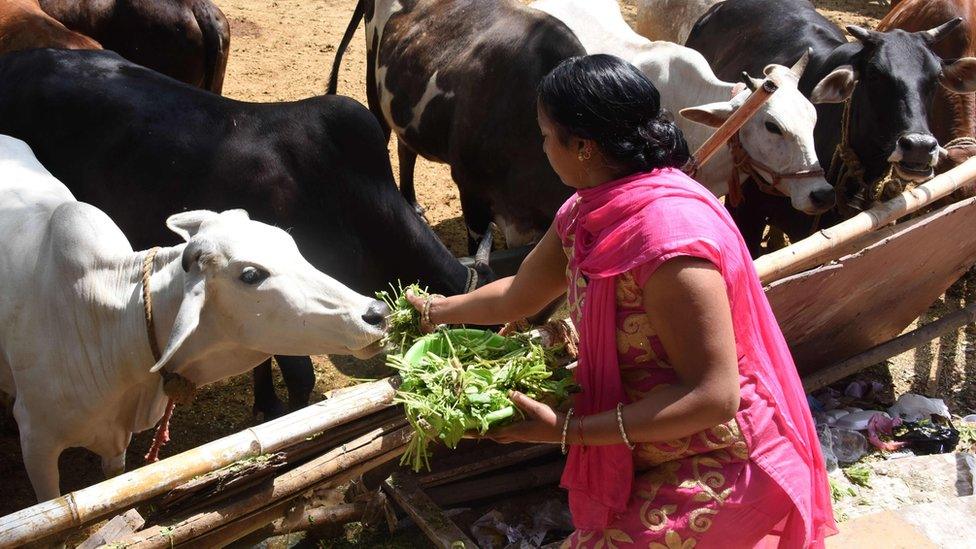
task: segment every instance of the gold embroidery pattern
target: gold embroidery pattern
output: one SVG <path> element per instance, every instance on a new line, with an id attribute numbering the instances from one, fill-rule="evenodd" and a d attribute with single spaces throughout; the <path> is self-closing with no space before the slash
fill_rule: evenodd
<path id="1" fill-rule="evenodd" d="M 681 439 L 670 441 L 640 444 L 636 451 L 638 461 L 645 464 L 656 465 L 674 461 L 687 456 L 691 446 L 692 440 L 689 436 Z"/>
<path id="2" fill-rule="evenodd" d="M 732 492 L 731 486 L 718 492 L 726 483 L 726 476 L 720 472 L 722 465 L 716 458 L 708 455 L 699 455 L 691 458 L 692 473 L 693 477 L 682 482 L 678 487 L 686 489 L 698 488 L 702 490 L 693 497 L 694 501 L 705 502 L 714 501 L 722 505 Z M 702 468 L 719 469 L 719 471 L 706 471 Z"/>
<path id="3" fill-rule="evenodd" d="M 717 509 L 702 507 L 691 512 L 689 516 L 689 527 L 694 531 L 698 533 L 703 533 L 711 527 L 712 523 L 712 517 L 718 513 Z"/>
<path id="4" fill-rule="evenodd" d="M 652 531 L 660 531 L 666 527 L 669 519 L 669 515 L 676 513 L 677 505 L 666 505 L 656 508 L 651 508 L 652 502 L 648 501 L 642 505 L 640 513 L 640 519 L 643 525 L 648 529 Z"/>
<path id="5" fill-rule="evenodd" d="M 649 484 L 646 490 L 638 490 L 636 495 L 640 498 L 652 503 L 663 484 L 674 485 L 678 484 L 677 472 L 680 467 L 680 463 L 676 462 L 669 462 L 661 465 L 650 471 L 644 475 L 642 480 Z"/>
<path id="6" fill-rule="evenodd" d="M 632 368 L 639 364 L 650 362 L 656 358 L 649 338 L 654 335 L 650 325 L 650 321 L 647 315 L 643 313 L 635 313 L 627 316 L 620 327 L 616 331 L 617 351 L 622 355 L 636 351 L 640 353 L 633 358 L 632 364 L 621 363 L 621 369 Z M 660 366 L 665 364 L 659 361 Z"/>
<path id="7" fill-rule="evenodd" d="M 665 535 L 664 544 L 656 542 L 651 542 L 648 547 L 648 549 L 694 549 L 697 544 L 696 540 L 690 537 L 683 540 L 678 532 L 671 530 Z"/>
<path id="8" fill-rule="evenodd" d="M 642 290 L 637 284 L 632 272 L 625 272 L 618 276 L 616 286 L 616 299 L 618 307 L 623 308 L 635 308 L 639 309 L 643 307 L 642 296 Z"/>

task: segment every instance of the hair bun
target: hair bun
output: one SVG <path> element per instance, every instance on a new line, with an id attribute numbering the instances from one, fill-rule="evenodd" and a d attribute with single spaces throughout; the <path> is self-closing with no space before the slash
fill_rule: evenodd
<path id="1" fill-rule="evenodd" d="M 569 58 L 550 72 L 540 83 L 538 92 L 540 104 L 550 119 L 571 135 L 595 141 L 605 157 L 629 173 L 648 171 L 659 168 L 684 166 L 689 157 L 688 147 L 680 130 L 674 122 L 666 117 L 660 106 L 660 94 L 649 79 L 634 66 L 619 58 L 603 54 Z"/>

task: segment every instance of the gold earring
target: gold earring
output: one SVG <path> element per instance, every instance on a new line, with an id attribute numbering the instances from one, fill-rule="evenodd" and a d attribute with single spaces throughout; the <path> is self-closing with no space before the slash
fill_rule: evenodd
<path id="1" fill-rule="evenodd" d="M 583 148 L 585 149 L 580 150 L 578 154 L 578 159 L 580 162 L 591 159 L 591 153 L 589 149 L 587 148 Z"/>

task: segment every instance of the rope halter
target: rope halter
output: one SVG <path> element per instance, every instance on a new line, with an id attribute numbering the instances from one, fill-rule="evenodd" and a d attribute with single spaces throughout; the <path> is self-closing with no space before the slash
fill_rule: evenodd
<path id="1" fill-rule="evenodd" d="M 743 172 L 754 181 L 758 189 L 767 194 L 784 197 L 789 195 L 779 188 L 783 179 L 802 179 L 823 177 L 825 172 L 821 169 L 804 170 L 793 172 L 778 172 L 766 164 L 754 158 L 746 151 L 741 142 L 739 131 L 730 138 L 728 144 L 733 160 L 733 168 L 730 174 L 729 183 L 729 199 L 732 206 L 738 206 L 744 199 L 741 180 L 739 174 Z"/>
<path id="2" fill-rule="evenodd" d="M 834 185 L 838 211 L 843 215 L 849 216 L 869 208 L 872 204 L 884 201 L 917 186 L 920 182 L 899 175 L 894 164 L 890 163 L 884 174 L 869 184 L 865 181 L 865 170 L 857 154 L 852 148 L 850 139 L 853 95 L 844 102 L 841 129 L 841 135 L 832 157 L 827 175 L 828 181 Z M 848 197 L 847 190 L 853 182 L 856 190 L 851 201 Z"/>

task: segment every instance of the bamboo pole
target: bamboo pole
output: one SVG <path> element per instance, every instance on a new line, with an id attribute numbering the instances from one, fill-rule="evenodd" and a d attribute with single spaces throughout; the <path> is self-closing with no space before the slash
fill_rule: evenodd
<path id="1" fill-rule="evenodd" d="M 788 247 L 755 259 L 754 264 L 760 279 L 765 284 L 792 275 L 835 258 L 833 254 L 855 240 L 906 215 L 913 213 L 948 195 L 959 188 L 976 180 L 976 158 L 971 158 L 958 166 L 913 189 L 907 190 L 897 197 L 878 205 L 834 226 L 821 230 L 817 233 Z"/>
<path id="2" fill-rule="evenodd" d="M 268 526 L 287 512 L 293 503 L 301 494 L 287 498 L 222 526 L 217 526 L 213 530 L 196 532 L 200 535 L 179 546 L 188 548 L 205 547 L 223 547 L 251 535 Z M 323 481 L 327 485 L 333 486 L 345 483 L 400 456 L 406 450 L 404 446 L 355 465 L 348 470 Z M 340 520 L 341 509 L 334 506 L 315 511 L 325 516 L 332 515 L 336 521 Z M 311 529 L 307 521 L 304 528 L 296 528 L 291 531 Z M 169 546 L 156 543 L 155 547 L 168 548 Z M 114 549 L 110 546 L 101 549 Z M 275 532 L 269 535 L 280 535 Z"/>
<path id="3" fill-rule="evenodd" d="M 344 524 L 363 521 L 369 513 L 379 503 L 369 502 L 356 502 L 327 506 L 318 506 L 304 509 L 301 513 L 291 517 L 290 508 L 286 508 L 283 512 L 273 517 L 269 523 L 245 536 L 234 540 L 248 546 L 257 544 L 269 538 Z M 286 512 L 290 516 L 283 516 Z M 290 504 L 295 501 L 291 499 Z"/>
<path id="4" fill-rule="evenodd" d="M 312 435 L 362 417 L 391 405 L 395 392 L 395 377 L 355 386 L 336 393 L 333 398 L 312 405 L 277 419 L 223 438 L 97 484 L 33 506 L 0 518 L 0 547 L 20 546 L 32 541 L 51 536 L 154 497 L 194 477 L 226 466 L 238 460 L 276 451 L 303 440 Z"/>
<path id="5" fill-rule="evenodd" d="M 803 383 L 805 392 L 812 392 L 855 373 L 865 368 L 912 349 L 968 324 L 976 322 L 976 302 L 917 329 L 870 349 L 804 378 Z"/>
<path id="6" fill-rule="evenodd" d="M 343 482 L 404 453 L 412 432 L 411 427 L 401 427 L 401 420 L 374 431 L 327 453 L 274 479 L 270 487 L 259 488 L 213 509 L 188 516 L 168 525 L 157 525 L 118 541 L 129 549 L 163 548 L 193 540 L 194 545 L 215 546 L 232 541 L 262 527 L 278 516 L 285 502 L 324 482 Z M 220 532 L 214 530 L 256 512 L 260 520 L 242 521 Z M 274 513 L 261 511 L 270 504 L 278 508 Z M 203 535 L 208 541 L 198 540 Z"/>
<path id="7" fill-rule="evenodd" d="M 730 115 L 728 119 L 710 135 L 694 154 L 692 166 L 699 167 L 707 163 L 714 154 L 736 133 L 742 128 L 763 105 L 778 88 L 777 84 L 771 80 L 767 79 L 756 90 L 752 92 L 743 104 Z"/>

